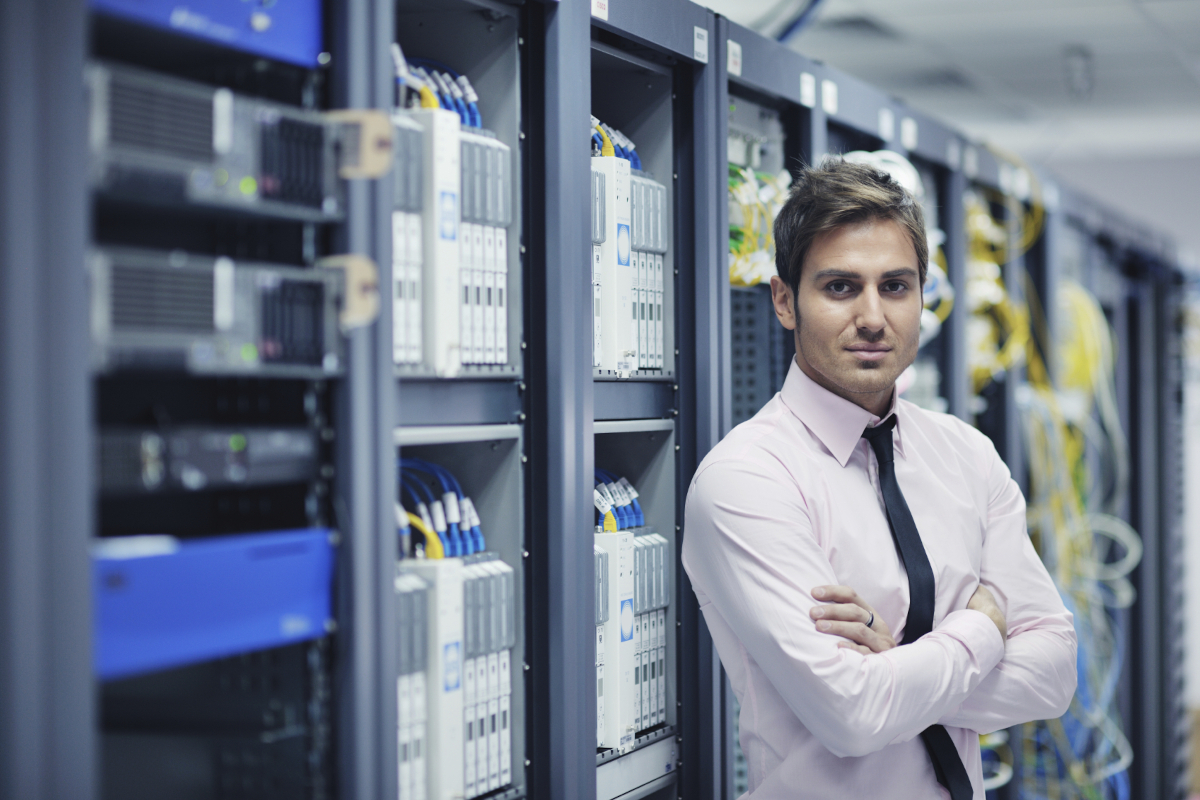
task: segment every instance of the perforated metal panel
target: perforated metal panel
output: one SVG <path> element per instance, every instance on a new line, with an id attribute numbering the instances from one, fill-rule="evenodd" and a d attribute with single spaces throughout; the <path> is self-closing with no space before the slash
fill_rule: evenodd
<path id="1" fill-rule="evenodd" d="M 768 286 L 762 285 L 748 289 L 733 288 L 731 294 L 731 312 L 732 424 L 736 425 L 751 418 L 783 385 L 792 353 L 789 340 L 790 332 L 785 330 L 776 319 Z"/>

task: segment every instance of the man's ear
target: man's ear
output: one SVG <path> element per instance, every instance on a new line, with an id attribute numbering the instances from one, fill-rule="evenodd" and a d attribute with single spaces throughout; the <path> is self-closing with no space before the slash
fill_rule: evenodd
<path id="1" fill-rule="evenodd" d="M 779 276 L 771 276 L 770 283 L 772 301 L 777 318 L 785 329 L 793 330 L 797 328 L 795 313 L 796 307 L 792 291 Z"/>

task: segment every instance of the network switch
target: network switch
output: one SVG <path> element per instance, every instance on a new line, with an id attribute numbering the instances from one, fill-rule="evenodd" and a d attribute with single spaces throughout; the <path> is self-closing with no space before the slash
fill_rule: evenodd
<path id="1" fill-rule="evenodd" d="M 206 489 L 310 481 L 317 477 L 319 452 L 317 431 L 310 428 L 248 428 L 181 427 L 167 429 L 121 428 L 101 429 L 98 443 L 98 474 L 101 492 L 107 494 L 171 491 L 194 491 Z"/>

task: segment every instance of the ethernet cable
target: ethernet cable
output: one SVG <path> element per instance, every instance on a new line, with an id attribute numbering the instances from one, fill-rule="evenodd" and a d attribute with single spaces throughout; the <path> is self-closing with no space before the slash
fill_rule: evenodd
<path id="1" fill-rule="evenodd" d="M 416 459 L 403 459 L 409 466 L 426 472 L 436 477 L 443 489 L 441 501 L 445 510 L 452 537 L 457 536 L 463 542 L 461 555 L 468 555 L 476 551 L 470 532 L 470 525 L 463 526 L 464 519 L 461 509 L 462 492 L 457 480 L 447 469 L 435 464 Z"/>
<path id="2" fill-rule="evenodd" d="M 623 495 L 614 478 L 608 473 L 597 468 L 594 472 L 597 483 L 613 504 L 613 512 L 617 519 L 619 529 L 628 529 L 634 525 L 632 510 Z"/>
<path id="3" fill-rule="evenodd" d="M 441 541 L 444 551 L 452 553 L 452 543 L 449 537 L 444 515 L 440 502 L 435 499 L 429 489 L 423 482 L 401 470 L 402 489 L 406 489 L 414 499 L 418 494 L 424 495 L 424 502 L 417 501 L 416 505 L 423 522 L 430 529 L 436 532 Z"/>
<path id="4" fill-rule="evenodd" d="M 414 476 L 408 476 L 412 486 L 419 488 L 426 495 L 426 499 L 432 520 L 432 529 L 442 538 L 445 551 L 448 555 L 456 556 L 461 554 L 461 543 L 456 526 L 452 531 L 448 524 L 444 506 L 441 500 L 437 499 L 426 485 Z M 407 470 L 411 472 L 413 468 L 408 465 L 401 466 L 402 471 Z"/>
<path id="5" fill-rule="evenodd" d="M 1057 292 L 1068 335 L 1056 338 L 1058 375 L 1051 377 L 1040 355 L 1049 344 L 1046 324 L 1032 286 L 1025 287 L 1042 347 L 1028 346 L 1028 379 L 1018 393 L 1029 464 L 1029 528 L 1042 558 L 1074 616 L 1079 644 L 1078 688 L 1068 713 L 1058 720 L 1030 723 L 1022 727 L 1021 746 L 1023 794 L 1046 797 L 1114 797 L 1124 800 L 1130 796 L 1128 771 L 1133 751 L 1122 729 L 1115 699 L 1123 662 L 1121 612 L 1133 602 L 1133 588 L 1127 577 L 1141 559 L 1141 540 L 1129 525 L 1114 515 L 1128 496 L 1128 450 L 1115 409 L 1115 351 L 1112 332 L 1097 301 L 1080 285 L 1064 280 Z M 1110 491 L 1092 483 L 1090 453 L 1098 453 L 1100 468 L 1113 477 Z"/>
<path id="6" fill-rule="evenodd" d="M 401 497 L 408 496 L 412 505 L 427 525 L 432 528 L 433 523 L 427 503 L 419 496 L 418 491 L 432 502 L 432 497 L 424 485 L 410 476 L 400 473 L 400 480 Z"/>
<path id="7" fill-rule="evenodd" d="M 437 526 L 440 516 L 446 529 L 449 546 L 447 550 L 448 554 L 455 557 L 469 554 L 471 543 L 463 540 L 459 526 L 461 519 L 457 498 L 453 485 L 442 468 L 417 459 L 401 458 L 400 463 L 401 470 L 411 470 L 427 474 L 441 485 L 443 493 L 441 499 L 435 499 L 431 505 L 436 528 L 439 532 L 442 526 Z"/>
<path id="8" fill-rule="evenodd" d="M 436 108 L 440 106 L 436 96 L 426 80 L 409 68 L 408 63 L 399 44 L 394 42 L 391 46 L 391 52 L 398 91 L 397 105 L 401 107 L 406 107 L 406 89 L 410 89 L 416 92 L 419 99 L 419 105 L 423 108 Z"/>
<path id="9" fill-rule="evenodd" d="M 436 559 L 441 559 L 445 557 L 445 551 L 438 535 L 437 535 L 427 527 L 421 518 L 409 512 L 408 517 L 409 524 L 424 536 L 425 544 L 425 553 L 427 558 Z"/>
<path id="10" fill-rule="evenodd" d="M 601 140 L 601 155 L 605 157 L 612 157 L 616 155 L 615 149 L 608 135 L 597 118 L 592 115 L 591 120 L 593 129 Z"/>
<path id="11" fill-rule="evenodd" d="M 453 80 L 443 73 L 435 72 L 435 76 L 442 88 L 443 93 L 449 97 L 454 110 L 459 114 L 462 126 L 470 127 L 471 117 L 460 88 Z"/>
<path id="12" fill-rule="evenodd" d="M 438 107 L 447 110 L 455 110 L 449 98 L 441 91 L 441 86 L 431 74 L 423 68 L 419 67 L 415 67 L 413 71 L 430 89 L 438 100 Z"/>
<path id="13" fill-rule="evenodd" d="M 482 128 L 482 120 L 478 105 L 479 97 L 466 75 L 461 74 L 455 79 L 462 91 L 470 113 L 473 127 L 478 128 Z"/>
<path id="14" fill-rule="evenodd" d="M 594 504 L 598 513 L 597 526 L 597 532 L 615 532 L 619 530 L 616 516 L 613 512 L 613 504 L 606 490 L 601 483 L 597 482 L 594 488 Z"/>
<path id="15" fill-rule="evenodd" d="M 622 528 L 645 526 L 645 515 L 637 499 L 638 495 L 629 480 L 597 467 L 594 472 L 599 481 L 606 482 L 609 493 L 618 496 L 618 499 L 625 501 L 621 506 L 625 511 L 627 522 Z"/>
<path id="16" fill-rule="evenodd" d="M 452 110 L 458 110 L 465 126 L 482 129 L 482 117 L 478 106 L 479 96 L 466 75 L 458 72 L 442 62 L 426 58 L 413 58 L 410 62 L 414 67 L 418 67 L 431 74 L 436 74 L 444 85 L 443 88 L 453 106 Z"/>
<path id="17" fill-rule="evenodd" d="M 603 125 L 613 143 L 618 155 L 630 162 L 632 168 L 640 170 L 642 169 L 640 158 L 636 153 L 634 143 L 620 131 L 607 125 Z"/>
<path id="18" fill-rule="evenodd" d="M 456 533 L 463 543 L 463 555 L 482 552 L 487 548 L 481 526 L 481 521 L 471 499 L 465 495 L 458 480 L 451 471 L 440 465 L 422 460 L 407 458 L 402 460 L 402 466 L 422 471 L 436 478 L 443 488 L 443 494 L 441 499 L 452 534 Z"/>

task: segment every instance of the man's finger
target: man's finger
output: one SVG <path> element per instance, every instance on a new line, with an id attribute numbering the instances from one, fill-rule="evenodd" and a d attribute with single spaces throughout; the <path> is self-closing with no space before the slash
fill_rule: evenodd
<path id="1" fill-rule="evenodd" d="M 828 619 L 852 622 L 860 622 L 865 625 L 871 618 L 871 612 L 862 606 L 849 603 L 841 603 L 843 604 L 814 606 L 810 611 L 810 616 L 814 619 Z"/>
<path id="2" fill-rule="evenodd" d="M 858 596 L 857 592 L 851 587 L 839 585 L 826 585 L 822 586 L 814 587 L 812 594 L 816 599 L 832 603 L 851 603 L 860 604 L 861 600 Z"/>
<path id="3" fill-rule="evenodd" d="M 821 620 L 816 624 L 819 631 L 846 638 L 856 643 L 869 646 L 871 642 L 871 637 L 876 635 L 861 622 L 846 622 L 834 620 Z"/>
<path id="4" fill-rule="evenodd" d="M 837 647 L 841 648 L 854 650 L 864 655 L 869 655 L 874 652 L 868 647 L 847 641 L 842 641 L 837 643 Z"/>

